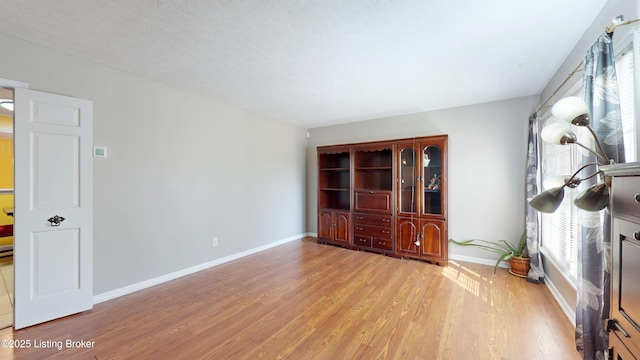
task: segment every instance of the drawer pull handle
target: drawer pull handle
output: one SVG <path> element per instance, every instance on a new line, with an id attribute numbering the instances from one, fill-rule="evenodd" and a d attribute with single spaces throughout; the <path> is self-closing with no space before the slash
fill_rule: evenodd
<path id="1" fill-rule="evenodd" d="M 628 338 L 630 337 L 629 335 L 621 325 L 616 321 L 614 323 L 614 327 L 623 334 L 624 337 Z"/>
<path id="2" fill-rule="evenodd" d="M 634 236 L 632 237 L 636 240 L 639 240 L 640 242 L 640 231 L 634 231 L 632 235 Z"/>
<path id="3" fill-rule="evenodd" d="M 636 193 L 634 196 L 634 200 L 638 203 L 640 203 L 640 193 Z"/>
<path id="4" fill-rule="evenodd" d="M 607 319 L 605 320 L 606 330 L 609 331 L 613 330 L 614 331 L 620 331 L 623 335 L 624 337 L 629 338 L 630 336 L 618 322 L 616 319 L 610 318 L 612 319 Z"/>
<path id="5" fill-rule="evenodd" d="M 628 333 L 616 322 L 614 325 L 618 331 L 619 330 L 626 338 L 630 337 Z"/>

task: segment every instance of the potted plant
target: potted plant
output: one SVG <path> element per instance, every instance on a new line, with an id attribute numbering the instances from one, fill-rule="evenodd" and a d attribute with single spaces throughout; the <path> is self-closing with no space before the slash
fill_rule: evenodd
<path id="1" fill-rule="evenodd" d="M 496 272 L 499 265 L 502 261 L 508 261 L 511 268 L 509 271 L 512 275 L 523 277 L 527 276 L 530 267 L 526 244 L 526 234 L 524 231 L 520 238 L 518 245 L 516 246 L 505 240 L 491 241 L 476 239 L 461 241 L 450 239 L 451 242 L 463 246 L 472 246 L 496 253 L 500 256 L 499 257 L 494 267 L 494 273 Z"/>

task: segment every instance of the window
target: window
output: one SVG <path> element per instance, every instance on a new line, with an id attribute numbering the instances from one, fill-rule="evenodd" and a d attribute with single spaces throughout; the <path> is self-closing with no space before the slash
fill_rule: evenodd
<path id="1" fill-rule="evenodd" d="M 577 258 L 578 210 L 572 203 L 578 192 L 569 190 L 565 192 L 565 199 L 553 214 L 541 213 L 541 228 L 542 250 L 546 257 L 552 260 L 563 273 L 573 280 L 577 278 Z M 581 154 L 579 149 L 575 146 L 554 145 L 542 142 L 542 189 L 546 190 L 562 185 L 564 177 L 569 176 L 577 169 Z M 581 82 L 574 85 L 573 90 L 565 95 L 582 97 L 582 86 Z M 573 128 L 577 135 L 581 140 L 590 135 L 579 128 Z M 550 111 L 541 118 L 548 120 Z M 543 121 L 541 128 L 545 125 Z"/>
<path id="2" fill-rule="evenodd" d="M 579 209 L 574 206 L 573 201 L 580 191 L 568 189 L 565 193 L 565 199 L 554 214 L 541 214 L 541 235 L 542 243 L 541 250 L 574 284 L 577 277 L 577 244 L 581 236 L 577 222 Z M 637 31 L 632 31 L 616 47 L 620 49 L 616 54 L 616 72 L 618 80 L 626 162 L 638 161 L 637 146 L 638 140 L 636 118 L 636 94 L 634 90 L 635 78 L 634 65 L 639 58 L 633 54 L 638 48 L 638 40 L 640 36 Z M 542 191 L 559 186 L 558 177 L 568 176 L 578 169 L 582 150 L 576 146 L 569 146 L 553 145 L 541 142 L 541 165 Z M 589 143 L 591 136 L 587 129 L 572 127 L 581 142 L 593 148 Z M 569 91 L 559 97 L 572 96 L 582 97 L 583 85 L 580 78 Z M 540 116 L 543 120 L 539 128 L 542 129 L 550 115 L 550 110 Z M 588 168 L 585 174 L 591 174 L 594 168 Z"/>
<path id="3" fill-rule="evenodd" d="M 637 141 L 636 128 L 637 126 L 634 115 L 636 110 L 635 104 L 634 87 L 635 80 L 634 75 L 634 42 L 631 38 L 616 56 L 616 71 L 618 82 L 623 131 L 625 150 L 625 156 L 626 162 L 632 162 L 637 161 Z M 636 31 L 629 35 L 638 36 Z"/>

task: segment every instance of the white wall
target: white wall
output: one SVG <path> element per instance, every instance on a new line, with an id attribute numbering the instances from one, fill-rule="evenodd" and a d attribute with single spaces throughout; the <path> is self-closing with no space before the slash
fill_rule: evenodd
<path id="1" fill-rule="evenodd" d="M 305 219 L 305 162 L 306 130 L 292 125 L 212 101 L 205 98 L 43 47 L 0 34 L 0 46 L 4 50 L 0 60 L 0 77 L 27 83 L 31 89 L 67 95 L 94 101 L 94 144 L 108 147 L 108 158 L 94 160 L 94 294 L 101 294 L 251 249 L 303 235 Z M 211 247 L 212 236 L 219 237 L 219 247 Z"/>
<path id="2" fill-rule="evenodd" d="M 528 119 L 538 101 L 537 97 L 527 97 L 509 100 L 366 121 L 342 125 L 311 129 L 307 160 L 308 191 L 307 195 L 308 229 L 313 232 L 317 232 L 317 191 L 316 146 L 444 134 L 449 134 L 449 237 L 460 240 L 474 238 L 494 240 L 504 239 L 517 243 L 524 226 L 524 211 L 525 201 L 524 186 Z M 449 250 L 451 258 L 471 257 L 489 259 L 496 259 L 494 254 L 468 247 L 461 247 L 451 244 Z"/>

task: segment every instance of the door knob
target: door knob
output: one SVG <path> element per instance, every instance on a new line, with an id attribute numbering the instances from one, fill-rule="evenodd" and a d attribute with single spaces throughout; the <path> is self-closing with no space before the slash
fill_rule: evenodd
<path id="1" fill-rule="evenodd" d="M 60 226 L 61 222 L 65 220 L 65 218 L 57 215 L 54 215 L 56 216 L 50 218 L 47 220 L 50 224 L 50 226 L 55 227 Z"/>

